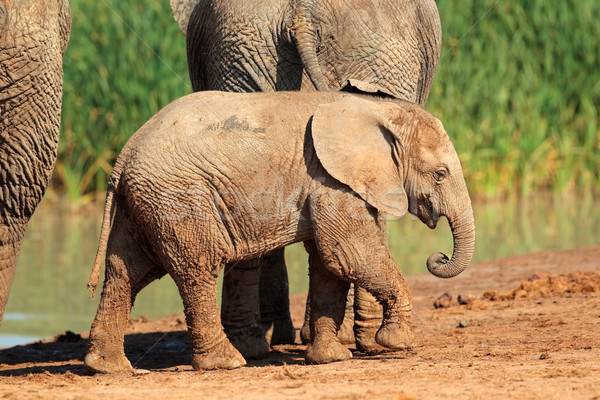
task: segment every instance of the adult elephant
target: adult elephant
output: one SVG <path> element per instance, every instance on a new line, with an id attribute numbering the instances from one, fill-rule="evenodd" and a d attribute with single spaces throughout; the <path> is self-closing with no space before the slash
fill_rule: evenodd
<path id="1" fill-rule="evenodd" d="M 71 26 L 70 8 L 67 0 L 0 0 L 0 206 L 0 323 L 5 309 L 14 275 L 19 252 L 26 226 L 41 199 L 48 184 L 56 160 L 61 114 L 63 71 L 62 60 L 69 38 Z"/>
<path id="2" fill-rule="evenodd" d="M 187 37 L 187 53 L 190 77 L 194 91 L 215 90 L 244 92 L 286 90 L 339 90 L 350 80 L 356 83 L 352 90 L 385 93 L 397 98 L 424 104 L 428 96 L 440 54 L 441 26 L 435 0 L 320 0 L 255 0 L 171 0 L 172 13 Z M 288 286 L 283 250 L 278 250 L 239 268 L 229 266 L 225 271 L 222 308 L 223 323 L 236 348 L 244 348 L 244 341 L 249 331 L 258 331 L 272 326 L 271 344 L 293 342 L 295 334 L 289 314 Z M 358 347 L 367 350 L 377 347 L 373 338 L 381 317 L 381 309 L 367 292 L 357 289 L 354 307 L 356 321 L 355 330 Z M 309 331 L 305 322 L 303 340 Z"/>

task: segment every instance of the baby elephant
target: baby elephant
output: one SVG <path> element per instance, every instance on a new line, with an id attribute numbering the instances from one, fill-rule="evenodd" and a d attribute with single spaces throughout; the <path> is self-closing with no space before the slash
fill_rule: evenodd
<path id="1" fill-rule="evenodd" d="M 133 301 L 142 288 L 167 273 L 174 279 L 183 301 L 194 369 L 236 368 L 246 364 L 242 354 L 228 341 L 221 324 L 216 294 L 217 278 L 224 264 L 257 257 L 291 243 L 303 241 L 309 254 L 311 340 L 304 355 L 308 363 L 322 363 L 348 359 L 352 354 L 335 337 L 343 318 L 348 285 L 352 282 L 370 291 L 384 307 L 384 320 L 375 338 L 378 344 L 393 349 L 404 348 L 414 340 L 408 322 L 412 304 L 406 284 L 387 247 L 385 213 L 401 216 L 409 211 L 433 229 L 441 215 L 447 217 L 455 240 L 452 259 L 435 252 L 426 263 L 432 275 L 449 278 L 460 273 L 471 262 L 475 235 L 472 208 L 457 155 L 440 122 L 420 106 L 404 101 L 374 98 L 341 92 L 288 92 L 243 94 L 201 91 L 179 99 L 156 114 L 128 141 L 118 158 L 109 182 L 98 251 L 89 285 L 93 293 L 98 283 L 101 261 L 106 260 L 104 291 L 91 329 L 85 365 L 89 371 L 106 373 L 132 369 L 123 349 L 124 332 Z"/>

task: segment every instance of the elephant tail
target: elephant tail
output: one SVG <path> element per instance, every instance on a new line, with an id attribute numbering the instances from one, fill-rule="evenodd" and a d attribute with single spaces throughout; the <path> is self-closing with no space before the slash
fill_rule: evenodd
<path id="1" fill-rule="evenodd" d="M 95 296 L 96 291 L 99 281 L 101 267 L 106 255 L 108 239 L 110 232 L 112 220 L 114 215 L 115 207 L 114 199 L 118 182 L 119 174 L 115 175 L 114 171 L 109 180 L 108 184 L 103 217 L 99 241 L 98 247 L 91 274 L 89 278 L 87 286 L 92 298 Z"/>

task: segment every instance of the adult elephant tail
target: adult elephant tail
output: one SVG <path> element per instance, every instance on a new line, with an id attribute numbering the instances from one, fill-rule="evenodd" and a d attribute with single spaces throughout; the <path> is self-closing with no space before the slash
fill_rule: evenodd
<path id="1" fill-rule="evenodd" d="M 319 65 L 316 50 L 317 33 L 313 24 L 309 8 L 306 3 L 311 3 L 307 0 L 298 0 L 294 2 L 293 13 L 293 22 L 294 38 L 301 60 L 308 75 L 316 90 L 328 90 L 329 88 L 327 81 Z"/>

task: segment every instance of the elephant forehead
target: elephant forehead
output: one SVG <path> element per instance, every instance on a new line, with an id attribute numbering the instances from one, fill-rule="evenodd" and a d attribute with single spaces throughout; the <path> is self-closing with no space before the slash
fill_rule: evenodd
<path id="1" fill-rule="evenodd" d="M 445 165 L 452 168 L 458 161 L 455 149 L 447 136 L 434 136 L 432 140 L 425 141 L 426 144 L 419 147 L 419 159 L 426 165 L 434 166 L 435 165 Z"/>

